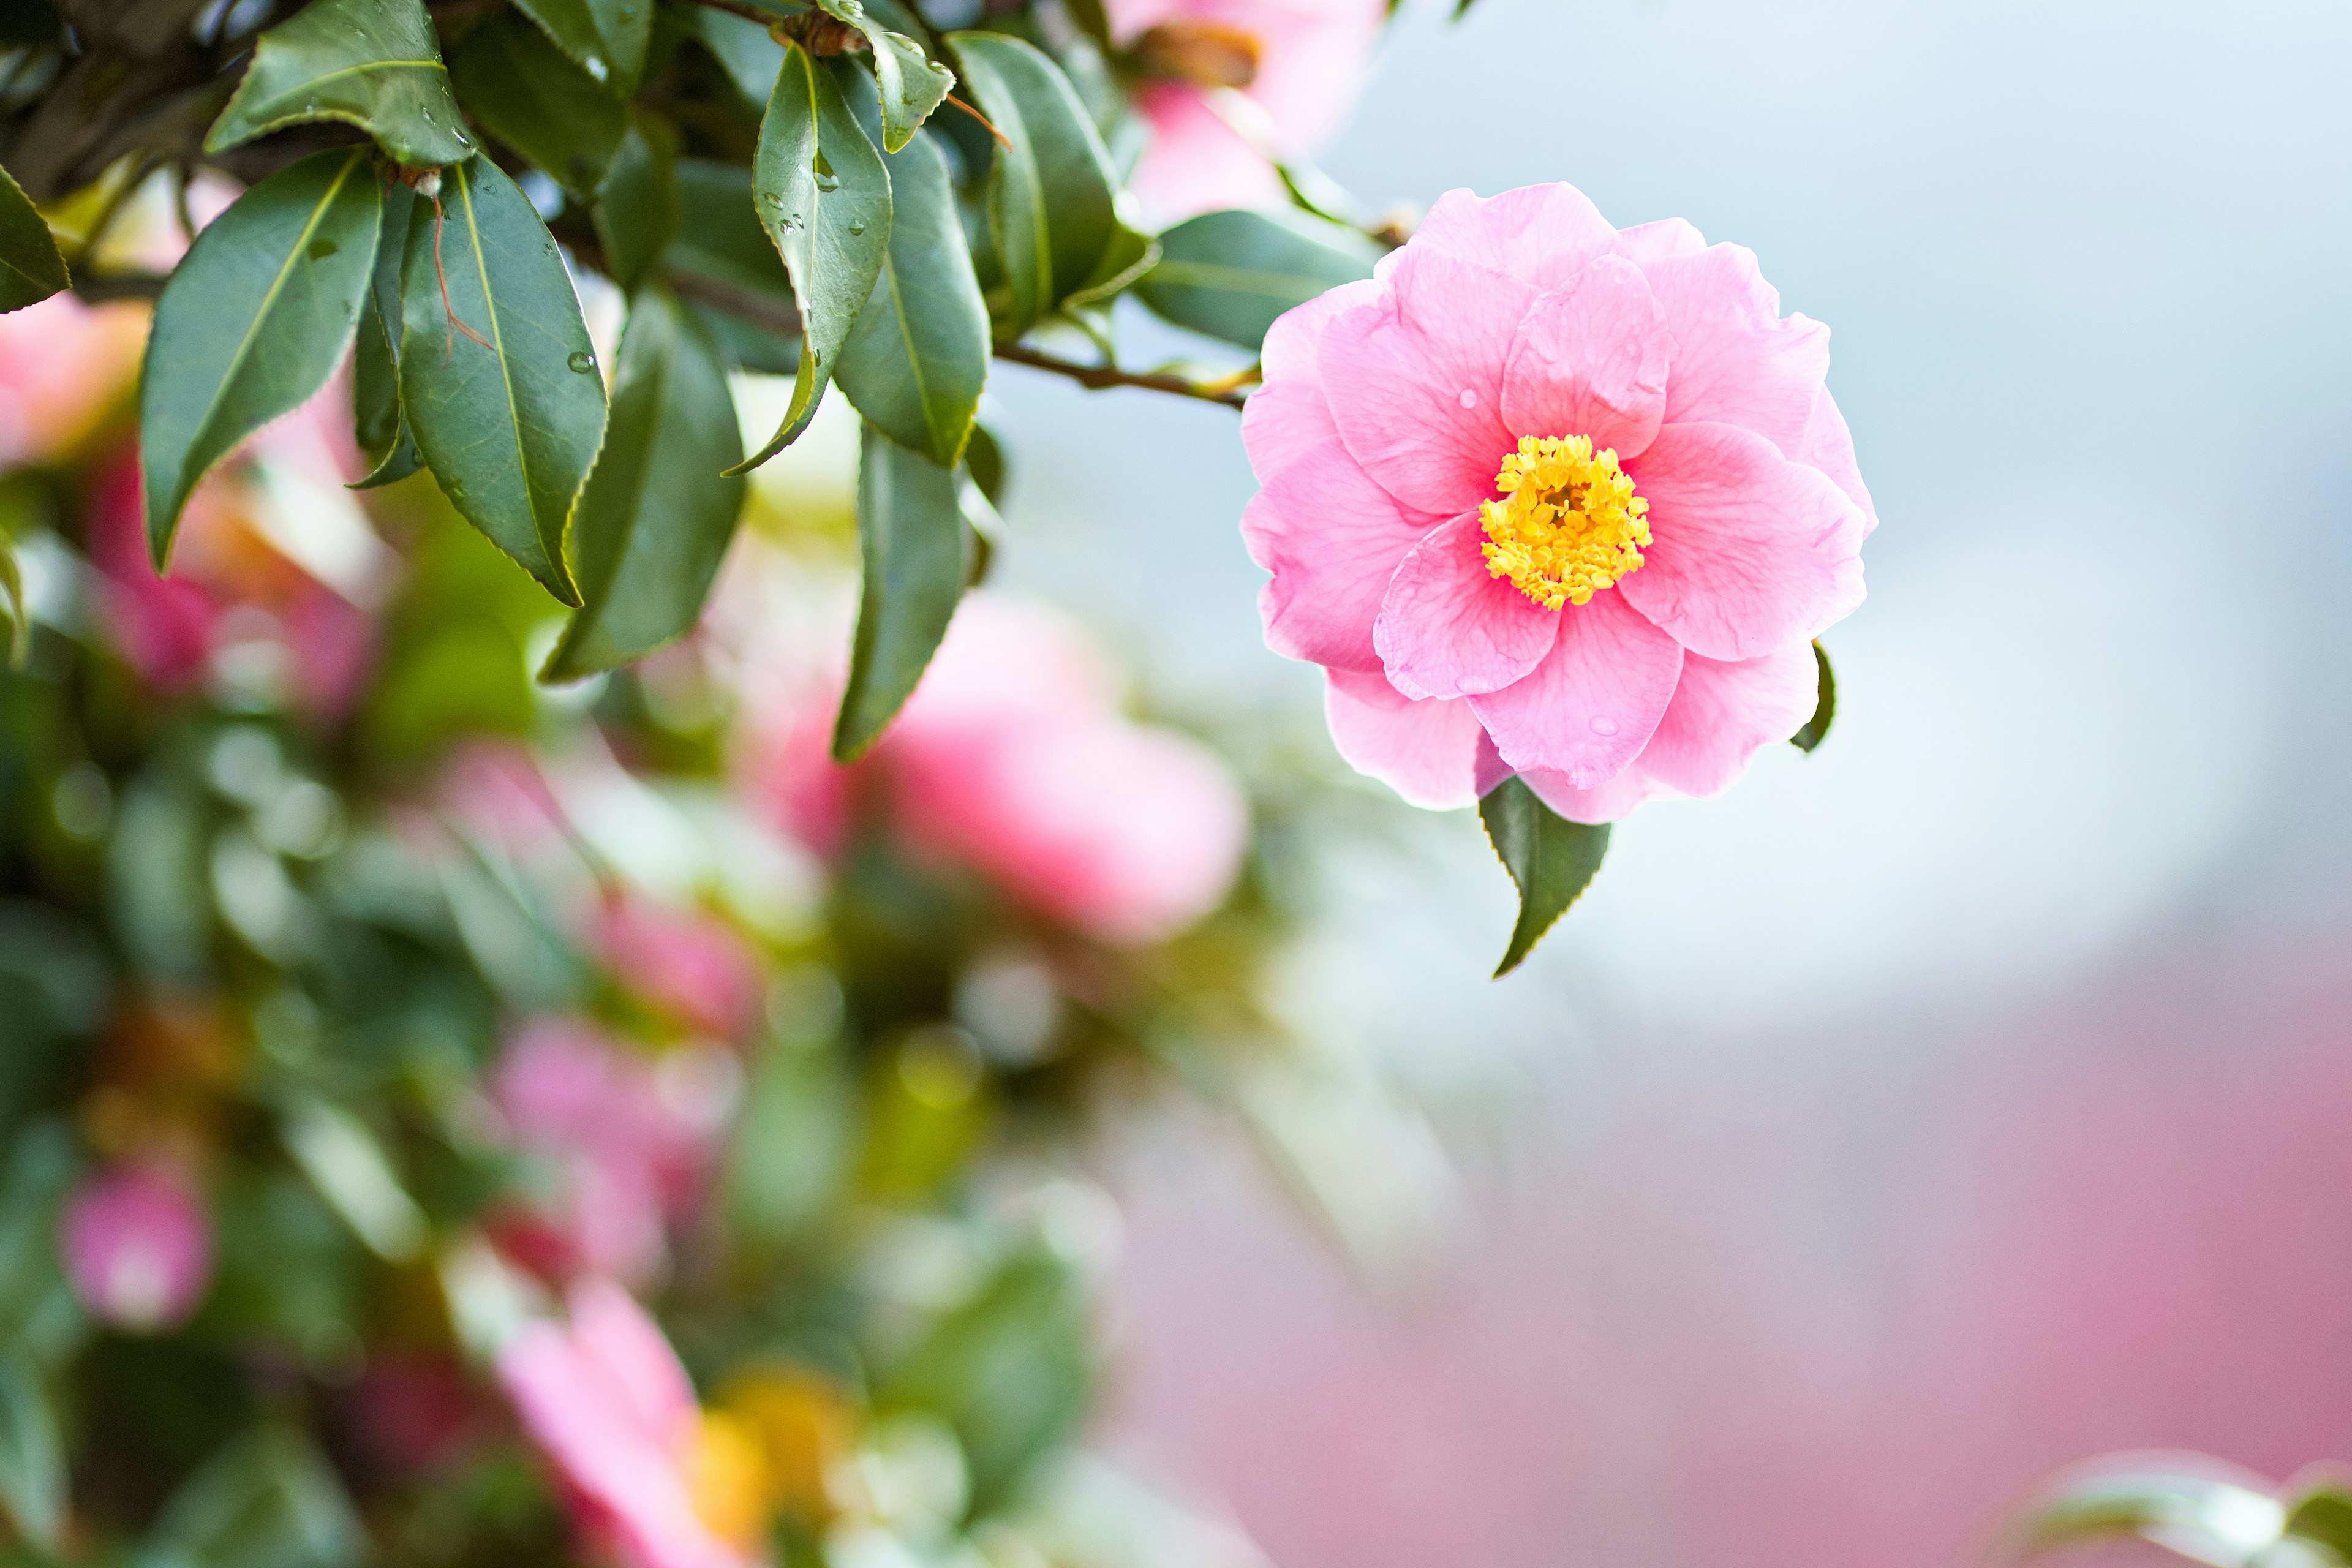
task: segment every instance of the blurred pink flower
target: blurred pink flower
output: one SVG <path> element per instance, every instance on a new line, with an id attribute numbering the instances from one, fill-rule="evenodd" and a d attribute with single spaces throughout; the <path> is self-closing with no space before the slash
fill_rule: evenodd
<path id="1" fill-rule="evenodd" d="M 1612 821 L 1653 795 L 1713 795 L 1735 782 L 1759 746 L 1789 738 L 1813 711 L 1817 675 L 1808 642 L 1862 602 L 1861 543 L 1875 521 L 1844 421 L 1827 390 L 1828 330 L 1780 308 L 1747 248 L 1706 243 L 1680 219 L 1616 232 L 1572 186 L 1551 184 L 1482 200 L 1463 190 L 1442 198 L 1413 241 L 1381 263 L 1377 279 L 1339 288 L 1277 321 L 1265 345 L 1265 382 L 1244 413 L 1244 437 L 1263 488 L 1242 523 L 1253 557 L 1274 574 L 1260 601 L 1271 647 L 1327 667 L 1328 723 L 1344 757 L 1421 805 L 1462 806 L 1516 771 L 1555 809 L 1578 821 Z"/>
<path id="2" fill-rule="evenodd" d="M 1114 42 L 1131 50 L 1151 79 L 1139 96 L 1152 138 L 1130 183 L 1153 224 L 1164 225 L 1214 209 L 1286 206 L 1286 189 L 1264 153 L 1267 144 L 1286 158 L 1310 153 L 1336 132 L 1360 91 L 1386 12 L 1385 0 L 1106 0 Z M 1209 95 L 1231 92 L 1222 115 Z M 1247 136 L 1227 116 L 1240 118 Z"/>
<path id="3" fill-rule="evenodd" d="M 60 1219 L 60 1244 L 68 1278 L 77 1298 L 95 1318 L 114 1327 L 141 1333 L 168 1330 L 186 1320 L 202 1299 L 212 1268 L 212 1241 L 207 1218 L 183 1179 L 159 1163 L 133 1159 L 117 1164 L 84 1183 L 68 1200 Z"/>
<path id="4" fill-rule="evenodd" d="M 466 1448 L 484 1430 L 485 1399 L 461 1366 L 445 1353 L 392 1352 L 374 1352 L 348 1397 L 348 1412 L 353 1433 L 372 1458 L 404 1475 L 417 1476 L 437 1468 Z"/>
<path id="5" fill-rule="evenodd" d="M 544 1321 L 527 1325 L 506 1347 L 498 1360 L 499 1378 L 531 1440 L 557 1470 L 584 1527 L 607 1541 L 628 1568 L 741 1568 L 746 1557 L 712 1530 L 697 1512 L 693 1468 L 701 1417 L 691 1384 L 658 1327 L 626 1292 L 606 1280 L 588 1279 L 569 1292 L 569 1327 Z"/>
<path id="6" fill-rule="evenodd" d="M 1044 608 L 983 592 L 968 595 L 921 685 L 868 757 L 848 771 L 831 765 L 825 749 L 841 679 L 783 681 L 782 700 L 760 717 L 744 750 L 746 782 L 784 824 L 821 851 L 837 850 L 852 793 L 885 810 L 899 834 L 922 853 L 975 869 L 1036 910 L 1108 942 L 1147 942 L 1172 935 L 1215 908 L 1236 875 L 1248 835 L 1246 801 L 1227 767 L 1202 745 L 1169 731 L 1137 724 L 1121 715 L 1099 656 L 1067 621 Z"/>
<path id="7" fill-rule="evenodd" d="M 621 984 L 649 1005 L 690 1028 L 726 1039 L 738 1038 L 756 1018 L 761 1003 L 761 981 L 756 957 L 740 934 L 722 920 L 696 911 L 667 909 L 640 897 L 618 895 L 604 900 L 593 918 L 589 942 Z"/>
<path id="8" fill-rule="evenodd" d="M 728 1108 L 723 1051 L 680 1048 L 656 1061 L 626 1050 L 584 1023 L 545 1017 L 530 1021 L 509 1047 L 492 1076 L 491 1094 L 518 1146 L 552 1163 L 560 1184 L 541 1208 L 500 1225 L 500 1243 L 536 1270 L 552 1279 L 595 1273 L 639 1282 L 656 1277 L 667 1260 L 667 1226 L 688 1212 L 700 1192 Z"/>
<path id="9" fill-rule="evenodd" d="M 89 432 L 111 404 L 127 392 L 136 374 L 146 329 L 147 309 L 129 300 L 91 308 L 70 294 L 60 294 L 0 317 L 0 468 L 56 460 Z"/>

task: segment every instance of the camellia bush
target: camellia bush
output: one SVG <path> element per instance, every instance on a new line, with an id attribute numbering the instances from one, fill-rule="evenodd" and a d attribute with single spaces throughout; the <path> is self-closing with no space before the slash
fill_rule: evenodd
<path id="1" fill-rule="evenodd" d="M 1360 813 L 1337 757 L 1417 807 L 1477 809 L 1521 899 L 1501 968 L 1514 968 L 1591 882 L 1614 822 L 1651 797 L 1717 794 L 1768 744 L 1818 745 L 1834 709 L 1822 633 L 1858 604 L 1872 508 L 1827 377 L 1826 329 L 1781 310 L 1753 255 L 1674 220 L 1619 230 L 1565 184 L 1374 217 L 1306 161 L 1352 104 L 1391 5 L 1336 0 L 18 0 L 0 29 L 0 562 L 12 636 L 0 722 L 0 1546 L 24 1563 L 293 1568 L 596 1561 L 634 1568 L 1252 1563 L 1247 1542 L 1159 1499 L 1084 1447 L 1103 1356 L 1095 1307 L 1118 1215 L 1096 1178 L 1104 1144 L 1176 1092 L 1239 1121 L 1347 1245 L 1375 1255 L 1432 1144 L 1397 1088 L 1289 1022 L 1280 970 L 1310 905 L 1316 852 Z M 1008 475 L 1047 488 L 982 402 L 1000 372 L 1227 405 L 1263 488 L 1239 524 L 1260 566 L 1269 648 L 1325 669 L 1329 748 L 1138 717 L 1104 652 L 1056 611 L 987 586 Z M 1192 335 L 1197 358 L 1139 367 L 1118 344 L 1140 310 Z"/>

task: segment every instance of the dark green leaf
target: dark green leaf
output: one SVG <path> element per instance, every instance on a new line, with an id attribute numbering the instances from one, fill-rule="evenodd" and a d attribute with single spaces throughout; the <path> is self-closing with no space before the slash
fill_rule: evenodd
<path id="1" fill-rule="evenodd" d="M 21 571 L 16 556 L 13 539 L 0 534 L 0 594 L 5 600 L 5 614 L 7 624 L 7 663 L 12 669 L 21 668 L 29 649 L 31 627 L 30 613 L 26 604 Z"/>
<path id="2" fill-rule="evenodd" d="M 599 188 L 629 126 L 627 104 L 611 96 L 535 26 L 510 12 L 491 16 L 468 34 L 451 60 L 452 79 L 467 108 L 492 134 L 577 195 L 587 195 Z"/>
<path id="3" fill-rule="evenodd" d="M 593 206 L 593 222 L 610 275 L 625 289 L 634 289 L 646 269 L 676 234 L 679 220 L 679 197 L 674 174 L 679 137 L 668 121 L 646 110 L 632 111 L 629 129 L 611 163 Z"/>
<path id="4" fill-rule="evenodd" d="M 748 17 L 707 7 L 692 7 L 684 19 L 692 33 L 715 58 L 748 103 L 756 107 L 765 103 L 772 90 L 782 60 L 783 46 L 775 40 L 767 26 Z"/>
<path id="5" fill-rule="evenodd" d="M 704 328 L 733 367 L 767 374 L 791 376 L 798 369 L 801 343 L 797 334 L 787 336 L 698 300 L 688 302 L 688 310 Z"/>
<path id="6" fill-rule="evenodd" d="M 779 431 L 740 468 L 755 468 L 798 437 L 813 416 L 860 310 L 873 292 L 887 253 L 892 209 L 889 178 L 882 159 L 844 98 L 839 73 L 850 68 L 838 60 L 818 62 L 797 44 L 789 47 L 762 123 L 755 166 L 756 209 L 792 279 L 802 320 L 802 355 L 792 400 Z"/>
<path id="7" fill-rule="evenodd" d="M 1791 739 L 1790 743 L 1809 754 L 1823 742 L 1832 728 L 1836 710 L 1836 686 L 1831 663 L 1820 641 L 1811 644 L 1818 671 L 1817 703 L 1814 713 Z"/>
<path id="8" fill-rule="evenodd" d="M 367 1542 L 349 1499 L 330 1464 L 307 1437 L 290 1427 L 259 1427 L 236 1439 L 196 1471 L 170 1499 L 150 1536 L 133 1559 L 137 1568 L 346 1568 L 362 1559 Z"/>
<path id="9" fill-rule="evenodd" d="M 679 204 L 678 229 L 661 258 L 664 268 L 750 296 L 761 306 L 790 311 L 793 308 L 792 286 L 776 247 L 760 223 L 751 173 L 740 166 L 703 159 L 681 158 L 674 172 Z"/>
<path id="10" fill-rule="evenodd" d="M 67 1500 L 67 1473 L 55 1411 L 37 1371 L 15 1353 L 0 1353 L 0 1505 L 26 1542 L 51 1553 L 59 1547 Z"/>
<path id="11" fill-rule="evenodd" d="M 2064 1479 L 2022 1510 L 2008 1527 L 2007 1554 L 2017 1558 L 2135 1535 L 2210 1564 L 2251 1568 L 2268 1563 L 2280 1537 L 2286 1511 L 2274 1498 L 2220 1476 L 2218 1472 L 2118 1470 Z"/>
<path id="12" fill-rule="evenodd" d="M 563 53 L 598 84 L 620 98 L 634 93 L 644 69 L 654 10 L 652 0 L 516 0 L 516 4 Z"/>
<path id="13" fill-rule="evenodd" d="M 858 511 L 863 575 L 850 673 L 833 742 L 834 756 L 844 763 L 861 755 L 880 735 L 913 690 L 946 631 L 968 580 L 970 531 L 962 514 L 958 473 L 896 444 L 870 426 L 865 430 L 859 472 Z"/>
<path id="14" fill-rule="evenodd" d="M 988 373 L 991 343 L 987 310 L 972 269 L 946 159 L 929 136 L 919 136 L 888 158 L 893 204 L 891 233 L 886 264 L 836 366 L 835 380 L 860 414 L 900 445 L 927 454 L 943 467 L 960 461 Z"/>
<path id="15" fill-rule="evenodd" d="M 69 286 L 67 268 L 46 221 L 13 177 L 0 168 L 0 312 L 13 311 L 48 297 Z"/>
<path id="16" fill-rule="evenodd" d="M 956 78 L 947 67 L 931 59 L 919 42 L 869 15 L 862 0 L 815 0 L 821 8 L 836 19 L 857 29 L 869 43 L 878 89 L 886 152 L 898 152 L 954 88 Z"/>
<path id="17" fill-rule="evenodd" d="M 1497 978 L 1516 968 L 1585 889 L 1600 868 L 1611 836 L 1609 825 L 1579 825 L 1556 814 L 1516 774 L 1489 792 L 1480 802 L 1480 817 L 1492 845 L 1520 891 L 1520 912 L 1506 954 L 1495 973 Z"/>
<path id="18" fill-rule="evenodd" d="M 1002 454 L 1001 444 L 986 424 L 975 421 L 963 458 L 966 471 L 978 486 L 984 499 L 993 506 L 1002 506 L 1006 480 L 1006 466 Z"/>
<path id="19" fill-rule="evenodd" d="M 521 192 L 488 159 L 478 158 L 446 172 L 440 195 L 442 221 L 430 203 L 419 202 L 410 227 L 404 274 L 404 332 L 400 359 L 404 405 L 420 451 L 457 511 L 566 605 L 580 603 L 564 562 L 563 541 L 568 520 L 602 439 L 605 393 L 572 284 L 553 240 Z"/>
<path id="20" fill-rule="evenodd" d="M 1159 239 L 1119 223 L 1116 226 L 1089 279 L 1065 301 L 1066 310 L 1084 306 L 1102 306 L 1150 272 L 1160 261 L 1162 252 Z"/>
<path id="21" fill-rule="evenodd" d="M 419 0 L 316 0 L 262 36 L 246 77 L 205 139 L 205 151 L 215 154 L 291 123 L 324 120 L 344 121 L 370 133 L 396 162 L 414 167 L 436 167 L 462 160 L 474 153 L 453 99 L 431 21 Z"/>
<path id="22" fill-rule="evenodd" d="M 583 602 L 547 663 L 541 679 L 564 681 L 626 663 L 689 631 L 694 626 L 736 527 L 746 484 L 723 473 L 742 457 L 740 437 L 719 350 L 667 289 L 656 283 L 636 295 L 621 346 L 608 432 L 579 507 L 572 546 Z"/>
<path id="23" fill-rule="evenodd" d="M 1265 332 L 1279 315 L 1342 284 L 1371 276 L 1378 248 L 1352 232 L 1300 214 L 1227 210 L 1193 218 L 1161 235 L 1162 255 L 1157 266 L 1136 286 L 1137 296 L 1152 310 L 1173 323 L 1255 352 L 1262 347 Z"/>
<path id="24" fill-rule="evenodd" d="M 1063 0 L 1063 7 L 1072 22 L 1101 48 L 1107 51 L 1114 47 L 1108 19 L 1102 0 Z"/>
<path id="25" fill-rule="evenodd" d="M 415 195 L 408 186 L 395 183 L 387 189 L 369 298 L 358 327 L 353 381 L 355 435 L 370 471 L 351 488 L 370 489 L 394 482 L 423 466 L 400 405 L 397 360 L 402 318 L 400 278 Z"/>
<path id="26" fill-rule="evenodd" d="M 1115 210 L 1116 182 L 1100 136 L 1065 75 L 1048 57 L 1023 41 L 996 33 L 963 32 L 949 40 L 979 106 L 1009 143 L 995 153 L 988 184 L 989 220 L 1006 289 L 999 324 L 1003 335 L 1016 337 L 1074 294 L 1106 281 L 1099 268 L 1120 230 Z"/>
<path id="27" fill-rule="evenodd" d="M 159 298 L 142 374 L 141 452 L 149 543 L 159 571 L 166 560 L 180 512 L 203 475 L 259 427 L 299 405 L 323 386 L 349 343 L 370 282 L 383 198 L 364 147 L 320 152 L 289 165 L 250 189 L 198 236 Z"/>

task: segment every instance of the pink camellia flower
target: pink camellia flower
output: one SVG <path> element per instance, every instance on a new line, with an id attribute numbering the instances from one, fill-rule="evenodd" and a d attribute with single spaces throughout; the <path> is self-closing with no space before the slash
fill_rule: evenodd
<path id="1" fill-rule="evenodd" d="M 1247 839 L 1247 805 L 1228 768 L 1195 742 L 1121 716 L 1099 657 L 1070 624 L 1044 608 L 982 591 L 967 596 L 922 682 L 869 757 L 849 770 L 832 766 L 824 752 L 840 680 L 782 680 L 786 699 L 761 718 L 745 755 L 749 783 L 789 828 L 825 853 L 839 847 L 853 795 L 877 802 L 906 842 L 934 858 L 971 868 L 1040 912 L 1112 943 L 1147 942 L 1172 935 L 1216 907 L 1235 877 Z"/>
<path id="2" fill-rule="evenodd" d="M 498 1357 L 499 1378 L 532 1442 L 554 1467 L 586 1530 L 611 1546 L 627 1568 L 743 1568 L 748 1555 L 708 1524 L 697 1510 L 697 1466 L 702 1423 L 693 1387 L 660 1330 L 627 1293 L 607 1280 L 590 1279 L 574 1286 L 569 1296 L 569 1326 L 541 1321 L 523 1328 Z"/>
<path id="3" fill-rule="evenodd" d="M 201 1300 L 212 1269 L 212 1241 L 206 1215 L 180 1177 L 156 1163 L 134 1159 L 121 1163 L 84 1183 L 67 1201 L 61 1218 L 60 1244 L 68 1279 L 78 1300 L 95 1318 L 112 1326 L 139 1333 L 168 1330 L 185 1321 Z"/>
<path id="4" fill-rule="evenodd" d="M 61 294 L 0 316 L 0 468 L 56 459 L 89 432 L 110 405 L 127 392 L 135 375 L 146 332 L 147 309 L 129 300 L 91 307 L 69 294 Z"/>
<path id="5" fill-rule="evenodd" d="M 723 921 L 701 912 L 667 908 L 638 896 L 616 895 L 603 901 L 591 925 L 591 945 L 622 984 L 653 1007 L 687 1026 L 722 1038 L 738 1038 L 755 1019 L 761 1007 L 761 984 L 756 958 L 741 936 Z"/>
<path id="6" fill-rule="evenodd" d="M 1106 0 L 1114 40 L 1129 50 L 1149 79 L 1138 100 L 1152 136 L 1130 184 L 1153 222 L 1164 224 L 1221 208 L 1286 206 L 1286 194 L 1265 153 L 1297 156 L 1313 150 L 1338 129 L 1361 89 L 1387 9 L 1385 0 Z M 1229 93 L 1221 113 L 1211 95 Z"/>
<path id="7" fill-rule="evenodd" d="M 1278 320 L 1265 343 L 1265 383 L 1244 412 L 1244 437 L 1263 489 L 1243 521 L 1252 557 L 1274 574 L 1260 601 L 1270 647 L 1328 668 L 1328 721 L 1342 755 L 1418 805 L 1461 806 L 1516 771 L 1552 808 L 1579 822 L 1612 821 L 1654 795 L 1713 795 L 1735 781 L 1759 746 L 1789 738 L 1813 711 L 1817 673 L 1808 642 L 1862 602 L 1861 543 L 1875 521 L 1845 423 L 1825 386 L 1828 330 L 1801 316 L 1783 317 L 1749 250 L 1706 241 L 1680 219 L 1615 231 L 1572 186 L 1550 184 L 1482 200 L 1463 190 L 1442 198 L 1415 238 L 1364 282 L 1344 286 Z"/>

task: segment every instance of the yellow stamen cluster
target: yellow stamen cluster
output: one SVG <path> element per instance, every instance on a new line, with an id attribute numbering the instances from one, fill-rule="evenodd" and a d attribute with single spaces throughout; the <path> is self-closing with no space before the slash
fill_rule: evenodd
<path id="1" fill-rule="evenodd" d="M 1621 470 L 1613 448 L 1596 452 L 1588 436 L 1521 439 L 1517 450 L 1507 457 L 1495 483 L 1503 499 L 1482 502 L 1483 554 L 1494 577 L 1507 577 L 1538 606 L 1556 610 L 1568 604 L 1580 605 L 1643 564 L 1641 550 L 1651 543 L 1647 500 L 1635 494 L 1633 481 Z"/>

